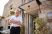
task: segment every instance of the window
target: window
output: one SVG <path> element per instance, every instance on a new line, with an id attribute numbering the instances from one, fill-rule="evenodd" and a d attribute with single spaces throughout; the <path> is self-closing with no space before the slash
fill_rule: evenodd
<path id="1" fill-rule="evenodd" d="M 50 12 L 47 14 L 48 20 L 48 22 L 52 22 L 52 12 Z"/>
<path id="2" fill-rule="evenodd" d="M 8 29 L 10 29 L 10 26 L 8 26 Z"/>
<path id="3" fill-rule="evenodd" d="M 25 1 L 27 0 L 22 0 L 22 4 L 25 4 Z"/>
<path id="4" fill-rule="evenodd" d="M 52 1 L 52 0 L 46 0 L 48 1 Z"/>
<path id="5" fill-rule="evenodd" d="M 1 20 L 0 18 L 0 24 L 1 22 L 2 18 Z"/>
<path id="6" fill-rule="evenodd" d="M 28 2 L 32 1 L 34 0 L 22 0 L 22 4 L 24 4 Z"/>
<path id="7" fill-rule="evenodd" d="M 47 16 L 48 16 L 48 18 L 52 19 L 52 12 L 49 12 Z"/>
<path id="8" fill-rule="evenodd" d="M 34 0 L 30 0 L 28 1 L 32 1 Z"/>

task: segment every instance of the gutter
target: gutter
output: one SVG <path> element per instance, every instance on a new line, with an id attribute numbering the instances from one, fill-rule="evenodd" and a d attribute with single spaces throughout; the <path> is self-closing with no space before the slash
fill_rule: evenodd
<path id="1" fill-rule="evenodd" d="M 23 4 L 20 6 L 18 7 L 20 7 L 32 2 L 32 1 L 36 1 L 34 0 L 28 2 L 24 4 Z"/>

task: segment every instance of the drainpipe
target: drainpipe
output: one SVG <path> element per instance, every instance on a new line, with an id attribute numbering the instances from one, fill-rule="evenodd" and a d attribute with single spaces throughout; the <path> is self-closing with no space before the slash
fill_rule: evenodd
<path id="1" fill-rule="evenodd" d="M 40 13 L 41 13 L 41 9 L 40 6 L 42 3 L 38 0 L 36 0 L 37 4 L 38 4 Z"/>
<path id="2" fill-rule="evenodd" d="M 23 27 L 24 27 L 24 12 L 25 10 L 19 7 L 17 8 L 21 9 L 22 13 L 22 15 Z M 22 28 L 23 31 L 22 34 L 25 34 L 25 31 L 23 29 L 25 28 Z"/>

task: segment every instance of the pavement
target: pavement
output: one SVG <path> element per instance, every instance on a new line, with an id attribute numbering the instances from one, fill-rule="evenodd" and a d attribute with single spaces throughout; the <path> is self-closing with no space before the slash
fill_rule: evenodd
<path id="1" fill-rule="evenodd" d="M 1 33 L 5 34 L 9 34 L 10 33 L 10 29 L 6 30 L 4 30 L 0 31 Z"/>

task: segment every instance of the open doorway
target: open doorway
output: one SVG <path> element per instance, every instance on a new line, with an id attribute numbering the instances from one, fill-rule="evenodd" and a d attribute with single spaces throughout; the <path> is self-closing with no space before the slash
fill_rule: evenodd
<path id="1" fill-rule="evenodd" d="M 38 17 L 38 13 L 37 15 L 33 15 L 26 13 L 24 17 L 24 22 L 25 30 L 25 34 L 35 34 L 33 30 L 35 30 L 35 21 L 33 21 L 37 18 L 35 17 Z"/>

